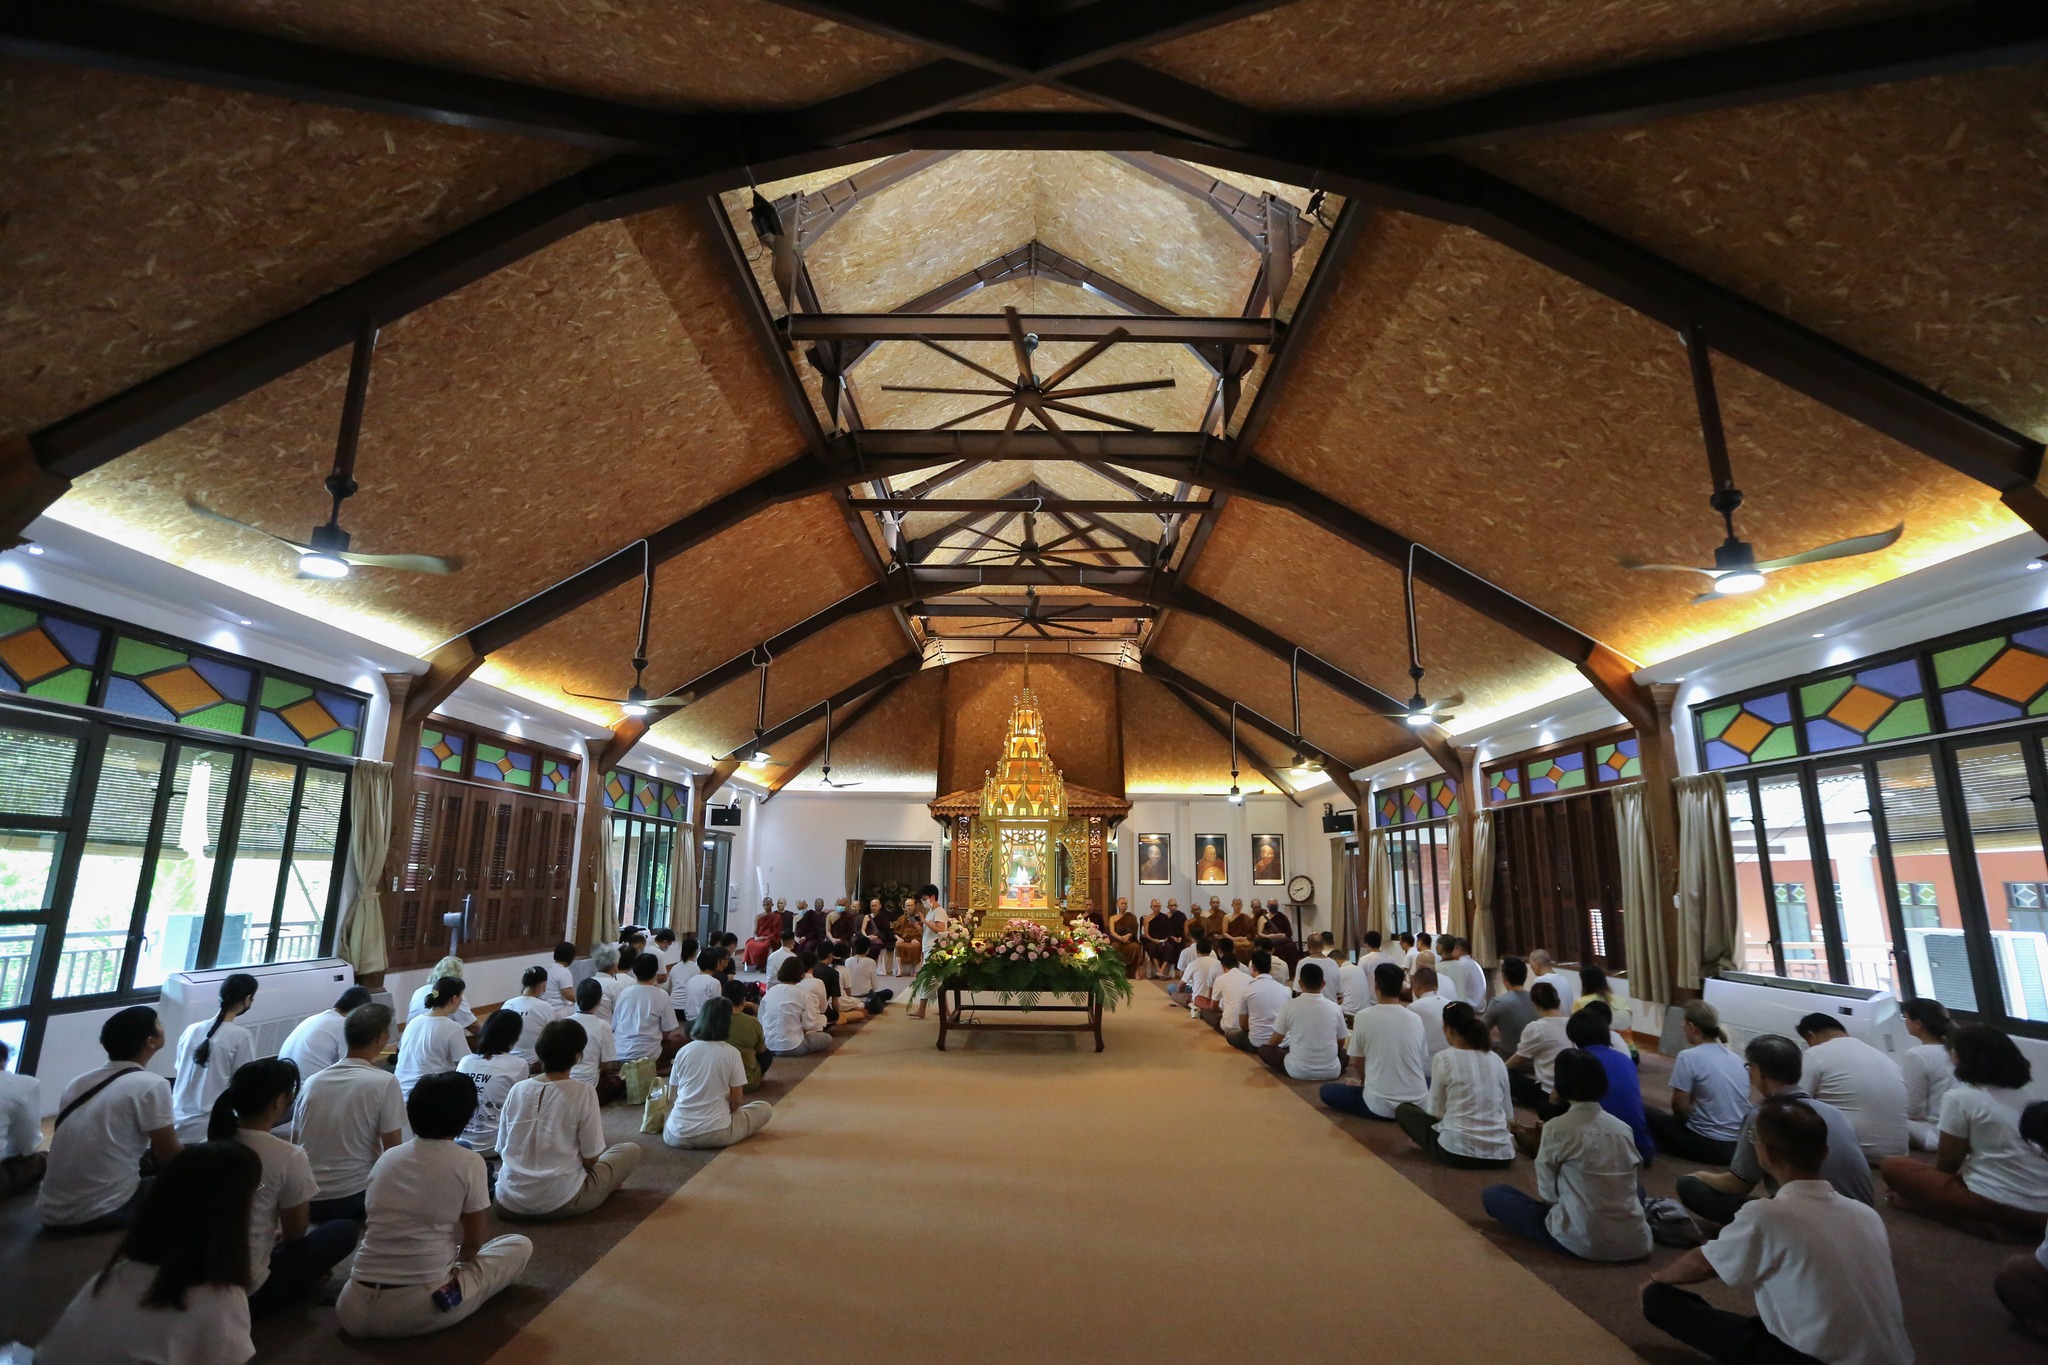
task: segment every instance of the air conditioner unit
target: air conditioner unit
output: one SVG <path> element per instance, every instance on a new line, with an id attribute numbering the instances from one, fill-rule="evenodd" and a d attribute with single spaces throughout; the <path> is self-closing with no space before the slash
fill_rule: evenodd
<path id="1" fill-rule="evenodd" d="M 2033 1020 L 2048 1020 L 2048 934 L 2026 931 L 1994 930 L 1991 935 L 2005 1007 L 2012 1017 Z M 1916 985 L 1925 993 L 1947 1001 L 1971 1000 L 1975 990 L 1968 954 L 1965 930 L 1950 928 L 1908 928 L 1907 933 L 1910 960 Z"/>
<path id="2" fill-rule="evenodd" d="M 1914 1044 L 1905 1031 L 1897 997 L 1888 992 L 1799 979 L 1773 977 L 1747 973 L 1728 973 L 1704 982 L 1703 997 L 1715 1007 L 1737 1050 L 1758 1034 L 1777 1034 L 1799 1042 L 1796 1025 L 1806 1014 L 1823 1013 L 1836 1017 L 1846 1032 L 1896 1057 Z"/>
<path id="3" fill-rule="evenodd" d="M 175 1046 L 184 1029 L 196 1020 L 211 1019 L 219 1008 L 219 985 L 225 978 L 241 971 L 260 982 L 255 1004 L 237 1021 L 254 1032 L 258 1057 L 273 1057 L 296 1025 L 310 1016 L 333 1007 L 334 1001 L 356 981 L 353 968 L 341 958 L 322 958 L 308 961 L 244 967 L 229 967 L 174 973 L 164 982 L 157 1008 L 167 1044 L 160 1058 L 165 1067 L 175 1066 Z"/>

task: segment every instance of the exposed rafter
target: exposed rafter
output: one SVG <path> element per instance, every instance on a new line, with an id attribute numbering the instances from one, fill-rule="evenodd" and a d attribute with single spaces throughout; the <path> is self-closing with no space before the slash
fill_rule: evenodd
<path id="1" fill-rule="evenodd" d="M 1119 330 L 1127 332 L 1126 344 L 1153 343 L 1201 345 L 1271 345 L 1285 329 L 1271 318 L 1102 315 L 1096 314 L 1062 315 L 1022 315 L 1024 329 L 1045 341 L 1098 341 Z M 891 314 L 791 314 L 781 320 L 780 329 L 791 341 L 1008 341 L 1009 324 L 1004 314 Z"/>
<path id="2" fill-rule="evenodd" d="M 758 737 L 751 737 L 742 745 L 723 757 L 730 759 L 738 758 L 756 747 L 766 748 L 800 731 L 821 717 L 828 703 L 835 710 L 845 707 L 867 693 L 892 681 L 903 679 L 921 670 L 924 665 L 921 653 L 906 654 L 874 671 L 824 700 L 809 706 L 769 728 Z"/>
<path id="3" fill-rule="evenodd" d="M 1039 497 L 1007 495 L 993 498 L 858 498 L 850 501 L 856 509 L 877 512 L 969 512 L 1030 511 L 1136 515 L 1201 514 L 1211 507 L 1207 501 L 1166 499 L 1158 500 L 1077 499 L 1054 496 Z"/>
<path id="4" fill-rule="evenodd" d="M 837 738 L 842 740 L 856 728 L 860 721 L 905 683 L 913 675 L 906 673 L 890 679 L 848 707 L 835 721 Z M 764 804 L 817 761 L 824 751 L 825 738 L 822 734 L 818 741 L 796 759 L 784 766 L 783 771 L 768 784 L 762 800 Z"/>
<path id="5" fill-rule="evenodd" d="M 1174 684 L 1167 683 L 1170 694 L 1222 739 L 1234 746 L 1234 758 L 1239 756 L 1270 782 L 1278 792 L 1298 807 L 1303 804 L 1291 786 L 1255 749 L 1238 743 L 1230 725 L 1193 694 Z M 1233 707 L 1224 707 L 1225 717 L 1233 713 Z M 1240 706 L 1234 708 L 1241 715 L 1245 709 Z"/>
<path id="6" fill-rule="evenodd" d="M 1221 693 L 1192 676 L 1155 657 L 1148 656 L 1141 661 L 1139 671 L 1164 683 L 1187 698 L 1203 702 L 1227 714 L 1235 704 L 1239 719 L 1282 744 L 1297 746 L 1306 756 L 1319 760 L 1326 775 L 1349 800 L 1362 809 L 1360 790 L 1351 773 L 1356 766 L 1322 748 L 1305 736 L 1294 735 L 1283 725 Z"/>

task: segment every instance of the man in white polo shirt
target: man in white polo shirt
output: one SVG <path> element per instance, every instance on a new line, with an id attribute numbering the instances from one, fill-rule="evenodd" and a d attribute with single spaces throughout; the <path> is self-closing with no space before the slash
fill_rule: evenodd
<path id="1" fill-rule="evenodd" d="M 1439 939 L 1440 958 L 1437 968 L 1441 988 L 1447 999 L 1461 1000 L 1482 1011 L 1487 1003 L 1488 983 L 1486 971 L 1477 960 L 1470 956 L 1469 943 L 1462 938 L 1446 935 Z"/>
<path id="2" fill-rule="evenodd" d="M 1238 962 L 1231 944 L 1226 938 L 1217 944 L 1219 970 L 1211 988 L 1210 999 L 1214 1002 L 1213 1013 L 1205 1012 L 1203 1016 L 1209 1023 L 1227 1036 L 1230 1032 L 1241 1031 L 1245 997 L 1251 986 L 1252 978 L 1248 967 Z"/>
<path id="3" fill-rule="evenodd" d="M 1252 950 L 1250 958 L 1251 984 L 1244 994 L 1240 1027 L 1232 1028 L 1229 1016 L 1225 1016 L 1225 1036 L 1233 1045 L 1255 1053 L 1272 1042 L 1280 1014 L 1292 998 L 1291 990 L 1272 974 L 1272 958 L 1268 950 L 1261 948 Z"/>
<path id="4" fill-rule="evenodd" d="M 1323 1086 L 1319 1095 L 1324 1106 L 1361 1117 L 1391 1122 L 1400 1103 L 1424 1103 L 1429 1093 L 1430 1079 L 1422 1018 L 1403 1004 L 1399 997 L 1404 973 L 1398 965 L 1387 961 L 1375 969 L 1377 1003 L 1355 1014 L 1348 1048 L 1348 1077 Z"/>
<path id="5" fill-rule="evenodd" d="M 138 1172 L 143 1154 L 152 1152 L 161 1166 L 182 1150 L 174 1128 L 170 1082 L 145 1069 L 166 1041 L 155 1010 L 147 1006 L 132 1006 L 118 1011 L 101 1026 L 100 1041 L 109 1065 L 76 1078 L 61 1094 L 45 1175 L 37 1197 L 37 1214 L 46 1230 L 85 1232 L 127 1227 L 146 1190 Z"/>
<path id="6" fill-rule="evenodd" d="M 1191 1016 L 1198 1017 L 1205 1006 L 1203 1002 L 1212 1000 L 1214 983 L 1221 970 L 1209 938 L 1203 937 L 1193 941 L 1188 951 L 1194 955 L 1182 972 L 1181 983 L 1168 993 L 1176 1003 L 1187 1004 Z"/>
<path id="7" fill-rule="evenodd" d="M 1325 993 L 1325 969 L 1332 966 L 1326 959 L 1308 958 L 1296 970 L 1301 993 L 1288 1001 L 1281 1009 L 1270 1041 L 1258 1049 L 1258 1056 L 1272 1069 L 1290 1079 L 1319 1082 L 1335 1081 L 1343 1071 L 1341 1052 L 1347 1034 L 1341 1009 Z"/>
<path id="8" fill-rule="evenodd" d="M 1802 1060 L 1801 1088 L 1815 1099 L 1831 1105 L 1849 1117 L 1869 1163 L 1907 1155 L 1909 1139 L 1904 1073 L 1893 1059 L 1867 1043 L 1849 1036 L 1837 1018 L 1817 1011 L 1802 1018 L 1796 1028 L 1807 1049 Z"/>
<path id="9" fill-rule="evenodd" d="M 302 1086 L 323 1070 L 341 1060 L 347 1050 L 344 1034 L 344 1021 L 351 1011 L 371 1001 L 370 991 L 360 986 L 352 986 L 342 993 L 332 1007 L 306 1019 L 296 1026 L 280 1048 L 278 1056 L 298 1066 Z"/>
<path id="10" fill-rule="evenodd" d="M 1769 1361 L 1811 1358 L 1833 1365 L 1911 1365 L 1916 1356 L 1907 1334 L 1883 1221 L 1872 1207 L 1840 1195 L 1819 1175 L 1828 1152 L 1828 1126 L 1805 1101 L 1774 1098 L 1760 1106 L 1755 1122 L 1757 1160 L 1780 1185 L 1774 1197 L 1749 1201 L 1716 1239 L 1652 1273 L 1642 1293 L 1643 1311 L 1649 1323 L 1718 1360 Z M 1757 1318 L 1719 1308 L 1680 1286 L 1714 1279 L 1755 1292 Z"/>
<path id="11" fill-rule="evenodd" d="M 341 1061 L 319 1073 L 300 1093 L 293 1125 L 293 1141 L 306 1150 L 318 1188 L 308 1208 L 314 1224 L 342 1218 L 360 1222 L 366 1218 L 365 1195 L 373 1167 L 385 1151 L 401 1143 L 405 1119 L 400 1085 L 395 1075 L 376 1064 L 389 1042 L 393 1013 L 388 1006 L 368 1003 L 351 1011 L 343 1026 L 347 1052 Z"/>

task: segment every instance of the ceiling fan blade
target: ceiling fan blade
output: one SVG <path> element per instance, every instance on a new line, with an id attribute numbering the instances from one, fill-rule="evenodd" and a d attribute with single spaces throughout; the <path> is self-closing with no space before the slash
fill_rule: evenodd
<path id="1" fill-rule="evenodd" d="M 449 574 L 461 569 L 462 561 L 458 558 L 413 554 L 391 555 L 375 555 L 344 552 L 339 556 L 347 563 L 360 566 L 430 574 Z"/>
<path id="2" fill-rule="evenodd" d="M 991 456 L 991 460 L 1000 460 L 1005 457 L 1012 438 L 1017 429 L 1024 411 L 1024 405 L 1020 400 L 1013 403 L 1010 415 L 996 444 Z"/>
<path id="3" fill-rule="evenodd" d="M 997 401 L 955 417 L 937 425 L 933 430 L 943 430 L 990 413 L 997 409 L 1015 403 L 1013 398 L 1006 396 Z"/>
<path id="4" fill-rule="evenodd" d="M 1176 387 L 1177 380 L 1171 378 L 1116 383 L 1061 390 L 1058 395 L 1062 399 L 1070 399 L 1163 389 Z"/>
<path id="5" fill-rule="evenodd" d="M 1031 364 L 1031 353 L 1026 342 L 1026 334 L 1023 329 L 1019 312 L 1015 307 L 1006 307 L 1004 311 L 1011 345 L 1018 369 L 1019 382 L 1028 383 L 1035 382 Z"/>
<path id="6" fill-rule="evenodd" d="M 1695 595 L 1691 601 L 1691 605 L 1699 605 L 1713 601 L 1724 600 L 1734 595 L 1711 590 Z"/>
<path id="7" fill-rule="evenodd" d="M 1043 399 L 1043 405 L 1063 413 L 1127 430 L 1138 432 L 1150 432 L 1155 428 L 1083 408 L 1050 398 Z"/>
<path id="8" fill-rule="evenodd" d="M 283 543 L 303 552 L 308 548 L 301 543 L 272 533 L 259 527 L 210 508 L 188 497 L 185 501 L 188 509 L 197 515 L 255 533 Z"/>
<path id="9" fill-rule="evenodd" d="M 1432 712 L 1440 712 L 1448 708 L 1455 708 L 1465 704 L 1466 698 L 1462 691 L 1456 691 L 1430 703 L 1428 709 Z"/>
<path id="10" fill-rule="evenodd" d="M 1079 636 L 1091 636 L 1093 632 L 1084 627 L 1070 624 L 1054 619 L 1047 619 L 1041 618 L 1039 622 L 1041 628 L 1066 631 Z"/>
<path id="11" fill-rule="evenodd" d="M 891 392 L 1009 397 L 1013 395 L 1013 390 L 987 390 L 975 388 L 932 386 L 920 386 L 888 385 L 880 386 L 882 391 Z"/>
<path id="12" fill-rule="evenodd" d="M 1903 534 L 1904 524 L 1900 523 L 1886 531 L 1845 539 L 1788 556 L 1758 562 L 1755 566 L 1759 571 L 1766 572 L 1811 563 L 1872 553 L 1887 548 L 1898 541 Z"/>
<path id="13" fill-rule="evenodd" d="M 1624 556 L 1617 561 L 1621 567 L 1632 570 L 1645 571 L 1663 571 L 1697 573 L 1712 578 L 1718 574 L 1716 570 L 1680 565 L 1648 563 L 1629 557 Z"/>
<path id="14" fill-rule="evenodd" d="M 1045 406 L 1041 404 L 1037 411 L 1038 418 L 1066 453 L 1075 460 L 1081 460 L 1085 458 L 1080 448 L 1063 429 L 1055 423 L 1050 413 L 1045 410 Z"/>
<path id="15" fill-rule="evenodd" d="M 564 695 L 581 699 L 601 702 L 616 705 L 625 705 L 625 699 L 608 696 L 582 693 L 563 688 Z"/>
<path id="16" fill-rule="evenodd" d="M 1052 390 L 1098 358 L 1109 349 L 1130 336 L 1129 330 L 1119 326 L 1091 345 L 1080 354 L 1059 369 L 1040 386 L 1042 391 Z"/>
<path id="17" fill-rule="evenodd" d="M 945 346 L 921 336 L 916 339 L 922 344 L 950 358 L 963 366 L 972 370 L 1009 389 L 1014 389 L 1015 382 L 1014 377 L 1005 377 Z"/>

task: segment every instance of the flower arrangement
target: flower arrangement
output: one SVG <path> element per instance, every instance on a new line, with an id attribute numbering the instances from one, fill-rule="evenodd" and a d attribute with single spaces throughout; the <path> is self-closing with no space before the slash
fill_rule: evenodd
<path id="1" fill-rule="evenodd" d="M 1032 1008 L 1044 994 L 1091 994 L 1109 1008 L 1133 999 L 1133 990 L 1122 962 L 1106 935 L 1084 920 L 1053 930 L 1031 920 L 1000 921 L 1000 910 L 986 915 L 980 925 L 970 928 L 958 921 L 936 937 L 914 980 L 912 989 L 919 995 L 934 996 L 949 983 L 966 990 L 996 994 L 1002 1001 Z"/>

